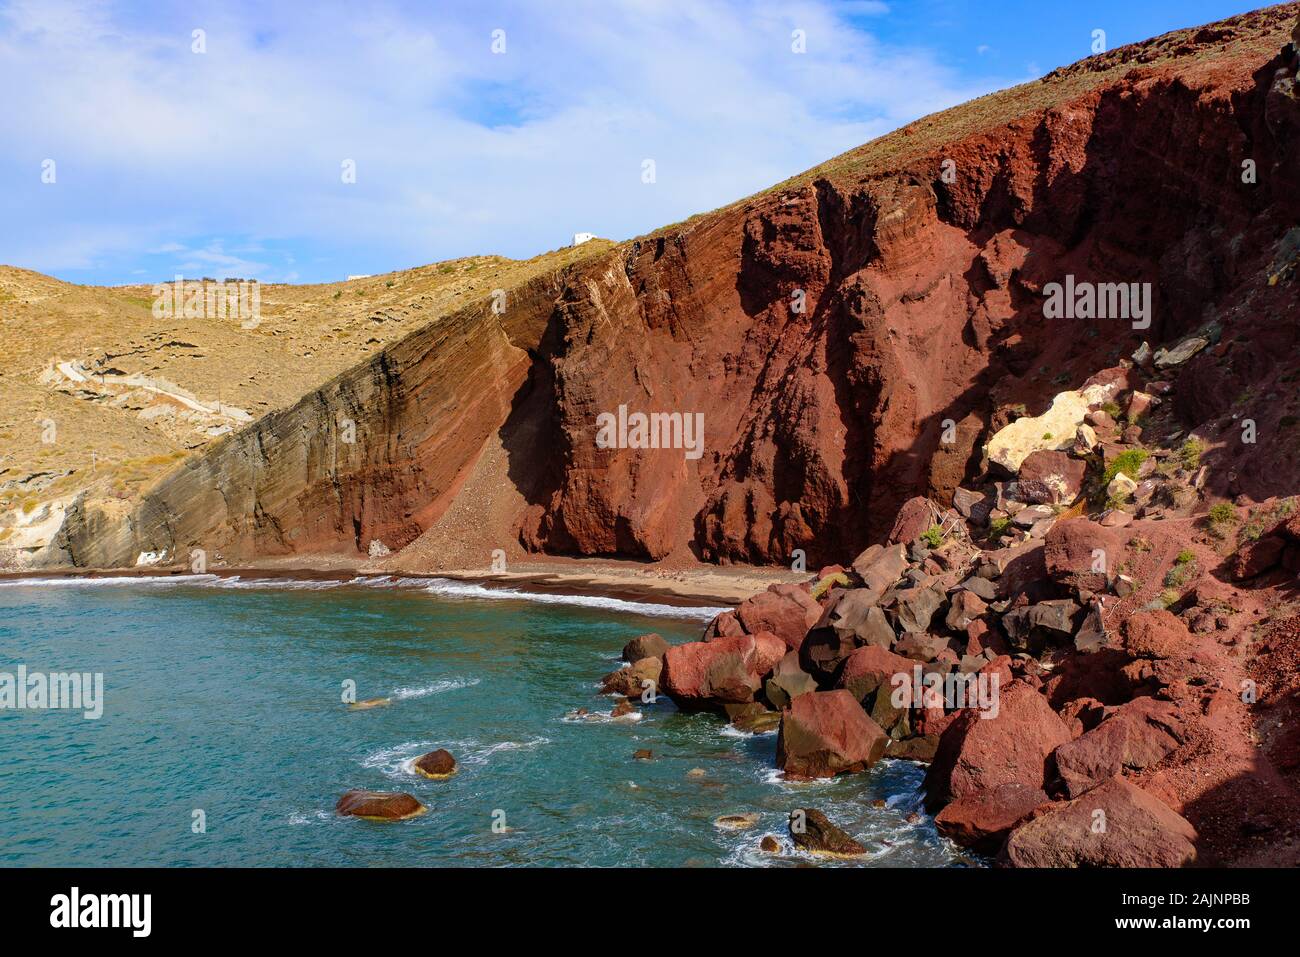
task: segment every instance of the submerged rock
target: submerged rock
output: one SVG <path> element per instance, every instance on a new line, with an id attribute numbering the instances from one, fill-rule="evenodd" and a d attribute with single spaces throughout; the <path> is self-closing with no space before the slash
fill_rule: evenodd
<path id="1" fill-rule="evenodd" d="M 398 821 L 418 816 L 428 809 L 411 795 L 400 792 L 382 792 L 359 789 L 353 789 L 341 796 L 336 805 L 336 812 L 341 815 L 350 816 L 376 821 Z"/>
<path id="2" fill-rule="evenodd" d="M 621 719 L 637 714 L 637 706 L 629 699 L 626 698 L 616 703 L 611 712 L 610 717 L 613 719 Z"/>
<path id="3" fill-rule="evenodd" d="M 715 826 L 722 829 L 737 830 L 747 829 L 755 826 L 759 820 L 759 814 L 755 812 L 723 815 L 714 820 Z"/>
<path id="4" fill-rule="evenodd" d="M 754 734 L 762 734 L 777 730 L 781 720 L 781 713 L 776 711 L 758 711 L 734 717 L 731 723 L 737 730 Z"/>
<path id="5" fill-rule="evenodd" d="M 816 854 L 841 857 L 862 856 L 867 850 L 844 831 L 832 823 L 821 811 L 811 808 L 803 808 L 791 812 L 788 824 L 790 835 L 796 846 L 803 850 Z"/>
<path id="6" fill-rule="evenodd" d="M 607 674 L 602 680 L 601 694 L 613 693 L 631 697 L 638 697 L 646 690 L 657 689 L 660 681 L 662 669 L 662 660 L 657 657 L 643 657 L 628 666 Z"/>
<path id="7" fill-rule="evenodd" d="M 362 711 L 392 705 L 393 698 L 384 697 L 364 700 L 352 703 L 348 706 L 348 710 L 353 711 Z"/>

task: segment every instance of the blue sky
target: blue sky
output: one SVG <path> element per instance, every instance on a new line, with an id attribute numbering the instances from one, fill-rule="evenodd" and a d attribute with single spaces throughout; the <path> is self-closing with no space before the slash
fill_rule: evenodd
<path id="1" fill-rule="evenodd" d="M 468 255 L 496 253 L 522 259 L 566 244 L 578 230 L 621 240 L 743 197 L 927 113 L 1028 79 L 1089 54 L 1094 29 L 1103 29 L 1110 47 L 1249 10 L 1256 5 L 1226 0 L 1051 2 L 935 0 L 808 0 L 734 3 L 723 0 L 565 0 L 310 4 L 240 2 L 159 4 L 0 0 L 0 261 L 79 282 L 110 284 L 204 275 L 298 282 L 332 281 Z M 791 52 L 794 30 L 804 31 L 806 53 Z M 494 30 L 504 30 L 505 52 L 492 52 Z M 654 160 L 654 183 L 642 182 L 646 159 Z M 54 160 L 54 183 L 42 182 L 46 160 Z M 342 182 L 347 160 L 355 162 L 355 182 Z M 194 52 L 194 30 L 202 30 L 206 51 Z"/>

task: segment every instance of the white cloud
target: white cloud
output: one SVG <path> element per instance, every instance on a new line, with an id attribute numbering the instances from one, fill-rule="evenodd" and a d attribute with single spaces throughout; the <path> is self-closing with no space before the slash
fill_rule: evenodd
<path id="1" fill-rule="evenodd" d="M 196 13 L 140 16 L 94 3 L 10 5 L 0 20 L 0 86 L 8 90 L 0 117 L 0 168 L 19 228 L 0 236 L 0 260 L 54 272 L 125 260 L 124 275 L 142 249 L 192 265 L 225 255 L 234 269 L 276 280 L 290 273 L 272 247 L 295 247 L 331 277 L 346 261 L 373 272 L 479 252 L 526 256 L 561 245 L 579 229 L 621 239 L 740 198 L 931 111 L 985 92 L 994 85 L 965 83 L 931 51 L 884 45 L 844 15 L 886 16 L 889 8 L 879 3 L 701 4 L 688 0 L 629 0 L 554 7 L 518 2 L 486 17 L 467 9 L 431 17 L 426 8 L 333 6 L 306 17 L 300 9 L 207 7 Z M 57 186 L 39 184 L 39 161 L 48 155 L 60 163 Z M 197 24 L 207 33 L 207 54 L 190 53 L 190 31 Z M 792 54 L 789 35 L 796 27 L 807 32 L 807 54 Z M 259 247 L 256 260 L 222 250 L 246 240 Z M 507 31 L 507 54 L 490 53 L 491 30 Z M 657 183 L 641 184 L 641 161 L 656 160 Z M 342 160 L 356 160 L 357 184 L 340 182 Z"/>

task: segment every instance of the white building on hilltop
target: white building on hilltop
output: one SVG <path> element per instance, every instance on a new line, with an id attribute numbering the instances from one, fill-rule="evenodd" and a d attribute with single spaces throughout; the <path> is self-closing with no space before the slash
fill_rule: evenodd
<path id="1" fill-rule="evenodd" d="M 580 232 L 574 234 L 573 239 L 572 246 L 577 246 L 596 238 L 595 234 L 588 232 Z"/>

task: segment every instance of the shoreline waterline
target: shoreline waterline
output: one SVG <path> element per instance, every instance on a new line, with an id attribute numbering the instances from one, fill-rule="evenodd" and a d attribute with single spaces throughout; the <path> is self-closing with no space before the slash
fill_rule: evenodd
<path id="1" fill-rule="evenodd" d="M 551 569 L 492 573 L 453 569 L 428 572 L 366 569 L 358 566 L 325 568 L 315 566 L 245 565 L 215 568 L 199 575 L 184 567 L 141 567 L 114 569 L 53 568 L 0 571 L 0 585 L 82 582 L 167 582 L 201 584 L 216 579 L 247 581 L 284 582 L 364 584 L 390 580 L 435 582 L 450 581 L 480 586 L 487 591 L 510 591 L 521 587 L 541 595 L 659 604 L 686 609 L 712 608 L 725 611 L 774 582 L 789 580 L 789 574 L 773 568 L 770 580 L 752 574 L 753 584 L 737 587 L 736 576 L 719 573 L 717 587 L 710 587 L 708 571 L 694 571 L 695 577 L 685 582 L 669 578 L 642 580 L 627 573 L 585 569 L 575 565 L 558 565 Z"/>

